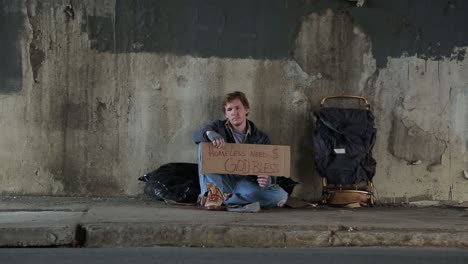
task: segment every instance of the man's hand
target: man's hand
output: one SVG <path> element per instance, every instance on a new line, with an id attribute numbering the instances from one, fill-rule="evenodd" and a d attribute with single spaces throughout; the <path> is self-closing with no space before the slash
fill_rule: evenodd
<path id="1" fill-rule="evenodd" d="M 207 131 L 206 134 L 208 138 L 213 144 L 215 147 L 219 148 L 223 148 L 225 144 L 225 141 L 223 137 L 218 133 L 214 131 Z"/>
<path id="2" fill-rule="evenodd" d="M 270 176 L 266 175 L 258 175 L 257 177 L 257 181 L 260 187 L 264 188 L 269 186 L 270 184 Z"/>

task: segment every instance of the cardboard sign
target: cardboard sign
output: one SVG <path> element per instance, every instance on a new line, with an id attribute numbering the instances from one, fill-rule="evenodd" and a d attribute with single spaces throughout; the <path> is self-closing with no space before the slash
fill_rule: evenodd
<path id="1" fill-rule="evenodd" d="M 250 175 L 265 175 L 290 177 L 290 146 L 270 145 L 246 144 L 234 144 L 226 143 L 224 148 L 216 148 L 210 143 L 200 143 L 202 146 L 201 165 L 202 163 L 201 173 L 208 173 L 229 174 Z"/>

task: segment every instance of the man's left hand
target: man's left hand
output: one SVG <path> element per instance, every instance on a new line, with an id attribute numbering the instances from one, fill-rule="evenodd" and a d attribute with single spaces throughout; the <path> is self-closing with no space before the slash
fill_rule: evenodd
<path id="1" fill-rule="evenodd" d="M 270 176 L 266 175 L 258 175 L 257 177 L 257 181 L 260 187 L 264 188 L 269 186 L 270 180 Z"/>

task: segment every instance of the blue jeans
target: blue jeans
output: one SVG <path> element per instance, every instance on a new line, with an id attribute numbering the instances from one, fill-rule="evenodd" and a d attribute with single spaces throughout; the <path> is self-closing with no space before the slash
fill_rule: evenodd
<path id="1" fill-rule="evenodd" d="M 229 205 L 243 205 L 259 201 L 261 208 L 271 208 L 281 206 L 286 202 L 288 195 L 279 185 L 274 184 L 264 188 L 259 186 L 255 178 L 247 176 L 227 174 L 201 174 L 201 145 L 199 145 L 198 154 L 199 176 L 201 195 L 204 195 L 207 191 L 207 186 L 206 184 L 210 182 L 215 184 L 223 193 L 230 193 L 233 195 L 224 202 Z"/>

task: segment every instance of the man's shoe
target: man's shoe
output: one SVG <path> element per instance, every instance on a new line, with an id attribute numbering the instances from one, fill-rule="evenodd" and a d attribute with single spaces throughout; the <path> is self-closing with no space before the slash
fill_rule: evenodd
<path id="1" fill-rule="evenodd" d="M 224 202 L 224 199 L 223 194 L 220 190 L 215 184 L 211 183 L 207 183 L 208 189 L 207 195 L 206 195 L 204 203 L 204 208 L 210 210 L 219 210 L 221 209 Z"/>

